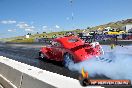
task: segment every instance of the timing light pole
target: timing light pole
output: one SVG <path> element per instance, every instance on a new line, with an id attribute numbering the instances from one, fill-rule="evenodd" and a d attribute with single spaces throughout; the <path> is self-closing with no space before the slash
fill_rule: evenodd
<path id="1" fill-rule="evenodd" d="M 74 30 L 74 18 L 73 5 L 73 0 L 70 0 L 71 10 L 72 8 L 72 12 L 71 16 L 73 17 L 71 17 L 72 27 Z"/>

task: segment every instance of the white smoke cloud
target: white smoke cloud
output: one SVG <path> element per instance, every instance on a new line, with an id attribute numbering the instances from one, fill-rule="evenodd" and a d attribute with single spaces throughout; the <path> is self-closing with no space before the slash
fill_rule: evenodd
<path id="1" fill-rule="evenodd" d="M 129 55 L 125 54 L 127 53 L 131 51 L 132 52 L 132 50 L 132 48 L 120 47 L 118 47 L 113 50 L 114 51 L 108 52 L 104 52 L 106 53 L 102 56 L 100 56 L 106 58 L 104 59 L 109 59 L 111 60 L 112 58 L 112 62 L 111 63 L 107 63 L 109 62 L 99 60 L 99 62 L 95 57 L 89 60 L 86 60 L 86 61 L 75 64 L 72 64 L 72 62 L 69 66 L 69 69 L 73 71 L 77 71 L 81 73 L 81 70 L 84 66 L 84 70 L 88 72 L 91 77 L 94 77 L 96 75 L 105 75 L 105 76 L 110 78 L 113 79 L 128 79 L 132 81 L 132 65 L 131 67 L 132 63 L 132 53 L 131 54 L 129 53 Z M 109 50 L 111 49 L 106 49 Z"/>

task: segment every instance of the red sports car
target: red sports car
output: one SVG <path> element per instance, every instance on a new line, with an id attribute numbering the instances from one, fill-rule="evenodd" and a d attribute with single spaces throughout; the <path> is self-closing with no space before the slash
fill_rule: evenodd
<path id="1" fill-rule="evenodd" d="M 65 66 L 70 63 L 68 62 L 71 61 L 75 63 L 79 62 L 92 58 L 94 56 L 100 56 L 103 52 L 101 47 L 99 43 L 97 42 L 90 43 L 86 43 L 82 40 L 76 36 L 64 36 L 66 37 L 62 37 L 53 39 L 52 44 L 48 46 L 42 47 L 40 50 L 39 54 L 40 58 L 53 60 L 58 61 L 62 61 L 62 62 L 64 65 Z"/>

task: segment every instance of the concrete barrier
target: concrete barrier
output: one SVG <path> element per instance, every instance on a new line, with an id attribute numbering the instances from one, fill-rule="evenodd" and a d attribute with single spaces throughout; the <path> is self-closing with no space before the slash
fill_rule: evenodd
<path id="1" fill-rule="evenodd" d="M 68 77 L 64 76 L 54 73 L 44 70 L 40 69 L 36 67 L 30 66 L 26 64 L 10 59 L 9 59 L 5 57 L 0 56 L 0 74 L 4 77 L 5 77 L 6 80 L 7 78 L 9 82 L 5 82 L 7 83 L 15 85 L 14 88 L 42 88 L 56 88 L 54 87 L 61 88 L 82 88 L 82 87 L 79 82 L 78 80 Z M 14 87 L 7 87 L 7 84 L 3 83 L 2 81 L 2 84 L 0 79 L 0 83 L 6 88 L 12 88 Z M 90 88 L 103 88 L 105 87 L 100 87 L 94 86 L 96 87 L 87 87 Z M 6 84 L 6 87 L 5 86 Z"/>
<path id="2" fill-rule="evenodd" d="M 1 85 L 0 83 L 0 88 L 5 88 Z"/>
<path id="3" fill-rule="evenodd" d="M 6 78 L 6 79 L 11 80 L 9 81 L 15 85 L 15 86 L 19 88 L 21 81 L 22 72 L 21 72 L 17 70 L 12 67 L 9 66 L 2 63 L 0 65 L 0 74 Z"/>
<path id="4" fill-rule="evenodd" d="M 21 88 L 55 88 L 55 87 L 44 82 L 33 77 L 26 74 L 23 74 L 23 80 L 21 86 Z"/>
<path id="5" fill-rule="evenodd" d="M 3 76 L 1 75 L 0 75 L 0 88 L 18 88 Z"/>

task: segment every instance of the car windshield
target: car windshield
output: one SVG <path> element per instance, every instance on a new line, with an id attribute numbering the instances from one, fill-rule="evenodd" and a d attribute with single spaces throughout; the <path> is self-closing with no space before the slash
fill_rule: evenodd
<path id="1" fill-rule="evenodd" d="M 80 41 L 76 38 L 72 38 L 67 41 L 71 42 L 75 42 Z"/>

